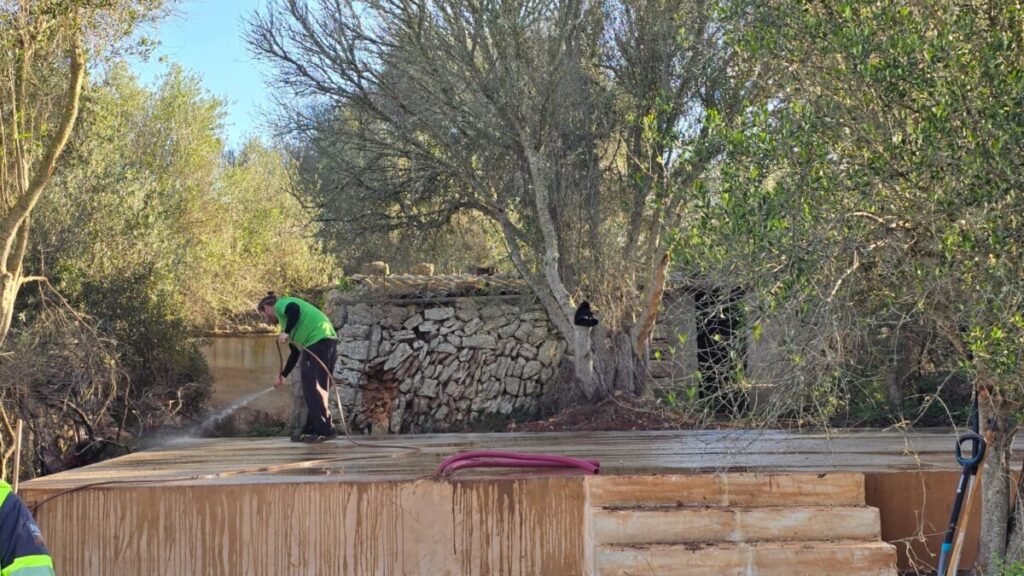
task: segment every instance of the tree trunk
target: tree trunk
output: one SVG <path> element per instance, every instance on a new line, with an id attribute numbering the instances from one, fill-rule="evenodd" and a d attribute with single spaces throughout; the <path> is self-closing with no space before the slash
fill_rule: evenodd
<path id="1" fill-rule="evenodd" d="M 1013 508 L 1011 514 L 1007 539 L 1006 562 L 1009 563 L 1024 562 L 1024 502 L 1022 498 L 1022 486 L 1018 479 L 1013 496 Z M 1024 477 L 1024 469 L 1020 471 L 1021 477 Z"/>
<path id="2" fill-rule="evenodd" d="M 898 327 L 894 330 L 890 345 L 892 353 L 886 366 L 885 377 L 888 400 L 895 414 L 902 418 L 903 414 L 902 405 L 905 395 L 904 390 L 907 380 L 914 371 L 916 358 L 920 355 L 922 344 L 916 333 L 912 328 Z"/>
<path id="3" fill-rule="evenodd" d="M 998 394 L 990 394 L 982 389 L 979 393 L 979 417 L 981 425 L 980 429 L 987 442 L 987 452 L 982 473 L 982 507 L 978 566 L 984 574 L 994 573 L 994 560 L 1002 560 L 1006 553 L 1011 483 L 1012 479 L 1010 466 L 1011 448 L 1013 438 L 1018 429 L 1011 421 L 1009 408 L 1003 404 Z"/>
<path id="4" fill-rule="evenodd" d="M 41 160 L 34 168 L 33 176 L 26 189 L 22 190 L 17 200 L 0 223 L 0 267 L 0 347 L 4 343 L 9 332 L 17 296 L 22 283 L 24 255 L 27 249 L 29 224 L 32 211 L 50 180 L 60 157 L 70 137 L 78 115 L 80 99 L 85 73 L 85 57 L 80 36 L 73 32 L 69 53 L 70 65 L 66 99 L 57 130 L 45 149 Z M 22 107 L 28 103 L 21 102 Z"/>

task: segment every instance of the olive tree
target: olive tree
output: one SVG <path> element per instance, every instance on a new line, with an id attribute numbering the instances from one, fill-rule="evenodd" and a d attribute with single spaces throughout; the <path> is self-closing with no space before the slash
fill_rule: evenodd
<path id="1" fill-rule="evenodd" d="M 471 0 L 335 2 L 281 0 L 253 16 L 248 39 L 254 51 L 273 66 L 282 97 L 282 131 L 301 141 L 316 137 L 336 144 L 346 161 L 331 165 L 340 173 L 334 186 L 355 190 L 373 202 L 378 219 L 426 227 L 466 212 L 491 220 L 501 231 L 507 253 L 568 343 L 575 379 L 584 398 L 597 399 L 617 389 L 631 393 L 643 390 L 646 352 L 665 283 L 680 201 L 718 158 L 715 124 L 731 122 L 754 92 L 754 74 L 740 66 L 728 41 L 730 27 L 720 17 L 750 17 L 743 9 L 730 14 L 717 3 L 696 1 L 612 2 L 530 0 L 494 3 Z M 573 325 L 574 311 L 586 299 L 602 309 L 602 323 L 595 329 Z"/>

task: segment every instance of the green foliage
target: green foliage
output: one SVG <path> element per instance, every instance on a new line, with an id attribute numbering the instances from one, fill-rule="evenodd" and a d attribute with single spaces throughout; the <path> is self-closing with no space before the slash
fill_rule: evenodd
<path id="1" fill-rule="evenodd" d="M 164 424 L 177 424 L 200 414 L 210 393 L 211 378 L 194 334 L 238 315 L 250 315 L 253 302 L 268 289 L 283 291 L 323 286 L 330 273 L 329 259 L 320 252 L 310 215 L 291 194 L 295 177 L 293 165 L 282 154 L 252 140 L 236 154 L 226 155 L 220 135 L 223 104 L 203 91 L 198 78 L 174 66 L 156 89 L 142 87 L 123 64 L 112 66 L 100 82 L 85 89 L 79 126 L 55 177 L 51 194 L 44 196 L 34 215 L 31 249 L 28 257 L 75 308 L 94 318 L 99 330 L 117 344 L 118 402 L 111 408 L 113 420 L 125 423 L 125 432 L 136 433 Z M 37 330 L 32 312 L 18 328 L 27 333 Z"/>
<path id="2" fill-rule="evenodd" d="M 291 195 L 295 171 L 282 155 L 252 140 L 234 157 L 225 157 L 220 134 L 223 104 L 203 91 L 197 78 L 174 66 L 155 91 L 141 87 L 124 66 L 114 66 L 103 82 L 87 92 L 82 122 L 52 196 L 41 207 L 35 252 L 62 289 L 74 297 L 87 285 L 116 284 L 143 271 L 151 277 L 152 298 L 175 295 L 176 312 L 189 329 L 208 328 L 229 315 L 246 312 L 268 287 L 283 291 L 322 285 L 328 276 L 329 264 L 312 238 L 316 230 L 311 217 Z"/>
<path id="3" fill-rule="evenodd" d="M 996 576 L 1024 576 L 1024 562 L 1020 562 L 1006 563 L 1001 560 L 997 559 L 994 566 Z"/>
<path id="4" fill-rule="evenodd" d="M 816 4 L 783 1 L 758 5 L 763 16 L 734 36 L 745 59 L 758 61 L 778 93 L 767 105 L 749 108 L 740 126 L 721 126 L 720 137 L 729 144 L 716 176 L 696 185 L 688 209 L 691 224 L 679 232 L 676 254 L 687 275 L 745 286 L 755 306 L 751 318 L 759 342 L 774 330 L 786 336 L 771 343 L 786 349 L 794 370 L 782 379 L 803 381 L 809 390 L 830 381 L 840 386 L 816 409 L 837 414 L 832 398 L 851 394 L 873 411 L 880 391 L 857 392 L 864 382 L 881 383 L 891 405 L 895 388 L 907 396 L 906 409 L 920 408 L 929 421 L 942 404 L 922 400 L 936 393 L 916 390 L 913 381 L 937 383 L 947 374 L 969 375 L 997 387 L 1015 407 L 1024 404 L 1020 362 L 1024 341 L 1024 285 L 1020 238 L 1024 237 L 1020 145 L 1024 140 L 1022 14 L 1013 3 L 937 2 L 933 3 L 851 2 Z"/>

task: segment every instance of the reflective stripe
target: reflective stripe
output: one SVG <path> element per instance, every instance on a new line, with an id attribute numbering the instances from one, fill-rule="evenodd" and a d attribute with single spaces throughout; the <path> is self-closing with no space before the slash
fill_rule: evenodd
<path id="1" fill-rule="evenodd" d="M 0 571 L 0 576 L 54 576 L 55 574 L 51 557 L 47 555 L 31 555 L 17 558 L 11 565 Z"/>
<path id="2" fill-rule="evenodd" d="M 2 505 L 6 500 L 8 496 L 12 491 L 11 486 L 6 481 L 0 480 L 0 505 Z"/>

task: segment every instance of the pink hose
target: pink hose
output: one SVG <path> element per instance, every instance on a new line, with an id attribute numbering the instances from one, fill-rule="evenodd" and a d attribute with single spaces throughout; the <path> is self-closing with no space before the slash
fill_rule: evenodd
<path id="1" fill-rule="evenodd" d="M 591 474 L 597 474 L 599 470 L 599 460 L 584 460 L 564 456 L 541 454 L 528 454 L 520 453 L 482 450 L 480 451 L 468 451 L 448 457 L 437 468 L 435 475 L 440 476 L 463 469 L 481 467 L 508 467 L 517 468 L 521 467 L 544 468 L 576 468 Z"/>

